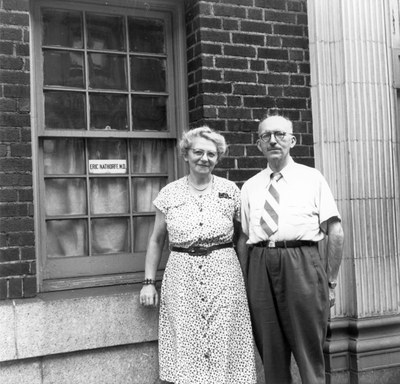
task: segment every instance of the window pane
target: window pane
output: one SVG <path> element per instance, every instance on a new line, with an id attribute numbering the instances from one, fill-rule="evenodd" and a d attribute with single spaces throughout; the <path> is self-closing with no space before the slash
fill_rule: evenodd
<path id="1" fill-rule="evenodd" d="M 131 82 L 132 90 L 137 91 L 146 91 L 161 92 L 166 90 L 165 75 L 165 59 L 145 58 L 131 57 Z"/>
<path id="2" fill-rule="evenodd" d="M 77 256 L 83 256 L 88 255 L 87 238 L 87 225 L 86 220 L 52 220 L 47 222 L 47 233 L 46 242 L 47 256 L 50 257 Z"/>
<path id="3" fill-rule="evenodd" d="M 112 139 L 94 139 L 89 141 L 88 146 L 89 159 L 93 160 L 100 159 L 119 159 L 126 160 L 127 158 L 126 141 L 122 139 L 118 140 Z"/>
<path id="4" fill-rule="evenodd" d="M 166 115 L 166 97 L 159 96 L 157 97 L 152 97 L 132 96 L 132 114 L 133 130 L 148 130 L 163 131 L 167 130 Z"/>
<path id="5" fill-rule="evenodd" d="M 59 215 L 82 214 L 86 214 L 87 210 L 86 205 L 86 183 L 84 179 L 47 179 L 45 182 L 45 199 L 46 215 L 50 216 Z"/>
<path id="6" fill-rule="evenodd" d="M 111 89 L 126 90 L 127 88 L 125 62 L 126 60 L 124 56 L 120 55 L 97 53 L 88 53 L 89 77 L 89 84 L 92 89 Z"/>
<path id="7" fill-rule="evenodd" d="M 47 9 L 43 11 L 42 17 L 43 23 L 43 39 L 42 44 L 45 45 L 58 46 L 74 48 L 83 48 L 82 19 L 81 12 L 71 11 L 60 11 L 52 9 Z"/>
<path id="8" fill-rule="evenodd" d="M 130 50 L 133 52 L 160 53 L 165 53 L 164 32 L 164 24 L 162 20 L 156 20 L 129 18 L 128 24 L 129 28 L 129 32 Z"/>
<path id="9" fill-rule="evenodd" d="M 87 14 L 86 18 L 87 22 L 88 40 L 87 45 L 89 49 L 103 50 L 124 50 L 124 35 L 123 18 L 119 16 L 107 16 L 95 14 Z"/>
<path id="10" fill-rule="evenodd" d="M 134 231 L 134 252 L 145 252 L 147 248 L 148 241 L 153 229 L 154 223 L 154 216 L 144 216 L 142 217 L 136 217 L 133 219 Z"/>
<path id="11" fill-rule="evenodd" d="M 128 130 L 127 96 L 123 95 L 103 94 L 92 94 L 89 96 L 90 104 L 90 115 L 91 129 L 120 130 Z"/>
<path id="12" fill-rule="evenodd" d="M 153 202 L 161 188 L 166 185 L 166 178 L 134 178 L 132 181 L 132 192 L 133 210 L 136 212 L 147 212 L 154 211 Z"/>
<path id="13" fill-rule="evenodd" d="M 129 252 L 129 224 L 128 219 L 122 218 L 109 218 L 105 219 L 92 219 L 92 254 L 105 254 L 123 252 Z"/>
<path id="14" fill-rule="evenodd" d="M 85 172 L 84 143 L 82 139 L 70 139 L 65 138 L 61 139 L 45 139 L 43 142 L 43 150 L 44 172 L 46 175 L 51 174 L 82 174 Z"/>
<path id="15" fill-rule="evenodd" d="M 132 172 L 137 173 L 167 173 L 168 169 L 167 152 L 167 142 L 164 140 L 154 140 L 147 139 L 143 140 L 132 140 L 131 144 L 132 162 Z"/>
<path id="16" fill-rule="evenodd" d="M 68 129 L 86 129 L 85 96 L 83 93 L 73 92 L 45 91 L 45 128 Z"/>
<path id="17" fill-rule="evenodd" d="M 128 186 L 128 182 L 127 178 L 96 178 L 91 180 L 90 185 L 90 199 L 91 213 L 96 214 L 121 213 L 129 213 Z"/>
<path id="18" fill-rule="evenodd" d="M 48 51 L 44 51 L 44 85 L 54 85 L 84 88 L 84 83 L 83 54 L 78 52 Z"/>
<path id="19" fill-rule="evenodd" d="M 68 5 L 62 1 L 52 2 L 47 0 L 32 7 L 32 21 L 38 28 L 39 45 L 33 48 L 36 62 L 34 78 L 42 79 L 38 89 L 37 122 L 40 126 L 35 130 L 38 160 L 38 194 L 41 206 L 37 223 L 43 232 L 38 245 L 43 254 L 43 289 L 66 289 L 73 276 L 89 277 L 72 282 L 80 286 L 112 283 L 112 273 L 127 271 L 126 279 L 135 279 L 132 273 L 140 272 L 144 260 L 135 260 L 126 268 L 126 262 L 130 257 L 143 257 L 154 225 L 155 209 L 152 203 L 162 187 L 176 176 L 176 140 L 168 134 L 168 130 L 175 130 L 171 123 L 182 119 L 181 115 L 175 117 L 175 100 L 181 100 L 181 87 L 171 88 L 181 77 L 169 63 L 169 54 L 175 51 L 182 51 L 173 35 L 180 29 L 171 13 L 173 6 L 159 2 L 147 12 L 128 0 L 122 8 L 115 2 L 96 3 L 92 0 Z"/>

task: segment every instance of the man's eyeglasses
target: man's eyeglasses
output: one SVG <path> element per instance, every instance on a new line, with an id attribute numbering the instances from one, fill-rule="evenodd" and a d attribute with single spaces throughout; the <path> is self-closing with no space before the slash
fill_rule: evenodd
<path id="1" fill-rule="evenodd" d="M 199 149 L 190 148 L 190 149 L 195 157 L 201 158 L 205 155 L 203 154 L 207 154 L 207 158 L 212 159 L 210 160 L 217 159 L 218 155 L 216 152 L 206 151 Z"/>
<path id="2" fill-rule="evenodd" d="M 292 134 L 282 131 L 274 131 L 270 132 L 266 132 L 260 135 L 259 138 L 262 141 L 266 143 L 270 142 L 272 135 L 274 135 L 275 139 L 279 141 L 283 141 L 287 135 L 291 135 Z"/>

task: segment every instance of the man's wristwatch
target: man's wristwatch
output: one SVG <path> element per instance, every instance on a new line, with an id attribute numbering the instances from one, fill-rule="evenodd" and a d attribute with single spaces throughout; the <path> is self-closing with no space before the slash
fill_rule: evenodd
<path id="1" fill-rule="evenodd" d="M 335 280 L 331 281 L 330 282 L 329 280 L 328 285 L 330 289 L 335 289 L 337 285 L 337 281 Z"/>

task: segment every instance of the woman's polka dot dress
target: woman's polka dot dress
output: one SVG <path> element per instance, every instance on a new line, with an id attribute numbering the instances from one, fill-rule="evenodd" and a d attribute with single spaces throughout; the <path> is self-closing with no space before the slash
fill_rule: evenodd
<path id="1" fill-rule="evenodd" d="M 171 252 L 165 270 L 161 292 L 159 328 L 159 347 L 160 379 L 177 384 L 256 384 L 256 379 L 252 333 L 244 282 L 237 256 L 233 248 L 223 248 L 205 256 L 194 256 L 180 252 Z M 240 219 L 240 192 L 235 183 L 213 175 L 212 189 L 210 193 L 200 196 L 191 195 L 186 177 L 170 183 L 162 189 L 153 204 L 165 214 L 170 244 L 178 247 L 201 246 L 210 246 L 232 241 L 233 231 L 233 219 Z"/>

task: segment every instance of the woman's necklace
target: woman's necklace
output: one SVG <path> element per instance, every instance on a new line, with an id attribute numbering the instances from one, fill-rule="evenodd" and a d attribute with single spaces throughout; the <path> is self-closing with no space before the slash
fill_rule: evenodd
<path id="1" fill-rule="evenodd" d="M 188 175 L 187 179 L 190 186 L 196 190 L 200 192 L 205 191 L 209 186 L 212 180 L 212 177 L 209 181 L 205 187 L 201 188 L 196 187 L 191 181 Z"/>

